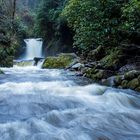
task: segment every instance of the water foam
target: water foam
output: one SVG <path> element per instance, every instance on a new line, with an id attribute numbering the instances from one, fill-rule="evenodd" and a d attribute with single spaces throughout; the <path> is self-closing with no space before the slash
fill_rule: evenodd
<path id="1" fill-rule="evenodd" d="M 11 75 L 12 80 L 7 82 L 1 78 L 0 91 L 0 139 L 7 140 L 103 140 L 139 140 L 140 134 L 140 96 L 136 95 L 128 94 L 127 91 L 113 89 L 95 84 L 86 85 L 82 86 L 78 84 L 78 77 L 76 81 L 72 80 L 73 75 L 66 72 L 62 70 L 42 70 L 38 68 L 32 67 L 25 68 L 21 69 L 21 67 L 15 67 L 10 69 L 4 68 L 4 70 L 7 76 Z M 16 76 L 21 79 L 17 81 Z"/>

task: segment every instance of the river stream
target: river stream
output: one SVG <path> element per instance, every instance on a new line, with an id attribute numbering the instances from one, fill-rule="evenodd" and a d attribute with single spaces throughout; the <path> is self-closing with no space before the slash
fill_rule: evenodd
<path id="1" fill-rule="evenodd" d="M 26 67 L 19 67 L 15 66 L 12 68 L 1 68 L 6 73 L 0 76 L 0 140 L 140 140 L 140 96 L 136 95 L 134 91 L 128 90 L 120 90 L 102 86 L 95 84 L 89 84 L 88 80 L 75 76 L 74 73 L 62 70 L 48 69 L 44 70 L 37 67 L 32 66 Z"/>

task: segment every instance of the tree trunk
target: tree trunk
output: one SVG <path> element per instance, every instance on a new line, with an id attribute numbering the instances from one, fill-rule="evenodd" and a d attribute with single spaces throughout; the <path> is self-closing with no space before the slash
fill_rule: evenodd
<path id="1" fill-rule="evenodd" d="M 13 9 L 12 18 L 14 21 L 16 9 L 16 0 L 14 0 L 13 3 Z"/>

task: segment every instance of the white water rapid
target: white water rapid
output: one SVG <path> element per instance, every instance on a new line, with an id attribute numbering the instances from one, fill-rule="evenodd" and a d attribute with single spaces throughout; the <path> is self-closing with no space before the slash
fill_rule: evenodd
<path id="1" fill-rule="evenodd" d="M 140 96 L 135 94 L 135 92 L 128 90 L 119 90 L 102 86 L 95 84 L 89 84 L 87 79 L 75 77 L 73 73 L 67 71 L 61 70 L 57 70 L 53 69 L 49 70 L 48 69 L 44 70 L 33 66 L 27 67 L 18 67 L 16 66 L 12 68 L 1 68 L 5 73 L 4 75 L 0 75 L 0 140 L 140 140 Z"/>
<path id="2" fill-rule="evenodd" d="M 31 39 L 26 39 L 24 40 L 26 44 L 26 48 L 25 57 L 22 59 L 27 60 L 32 60 L 36 57 L 37 57 L 41 58 L 42 56 L 42 48 L 43 42 L 41 38 L 33 39 L 35 38 Z"/>

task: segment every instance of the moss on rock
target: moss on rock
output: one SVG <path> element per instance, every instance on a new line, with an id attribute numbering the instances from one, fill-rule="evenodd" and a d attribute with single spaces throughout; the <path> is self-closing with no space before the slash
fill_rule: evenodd
<path id="1" fill-rule="evenodd" d="M 127 88 L 128 82 L 127 80 L 123 80 L 121 83 L 121 87 L 123 88 Z"/>
<path id="2" fill-rule="evenodd" d="M 123 55 L 121 50 L 117 48 L 115 48 L 111 50 L 107 53 L 109 54 L 104 57 L 104 59 L 103 57 L 100 61 L 102 65 L 105 69 L 110 69 L 115 70 L 119 68 L 120 68 L 123 63 L 122 61 Z"/>
<path id="3" fill-rule="evenodd" d="M 140 86 L 135 89 L 135 90 L 139 92 L 140 92 Z"/>
<path id="4" fill-rule="evenodd" d="M 65 68 L 72 63 L 72 61 L 77 57 L 71 54 L 62 54 L 57 57 L 47 57 L 43 64 L 42 68 Z"/>
<path id="5" fill-rule="evenodd" d="M 113 75 L 113 73 L 111 71 L 103 70 L 93 68 L 91 69 L 90 69 L 85 72 L 87 77 L 92 79 L 96 81 L 101 81 L 99 80 L 105 79 Z"/>
<path id="6" fill-rule="evenodd" d="M 121 76 L 115 76 L 114 79 L 114 83 L 116 86 L 120 85 L 123 79 L 123 77 Z"/>
<path id="7" fill-rule="evenodd" d="M 105 56 L 105 48 L 102 46 L 100 46 L 95 49 L 89 52 L 87 59 L 90 60 L 97 61 L 101 59 Z"/>
<path id="8" fill-rule="evenodd" d="M 127 87 L 132 88 L 130 89 L 134 89 L 137 88 L 140 84 L 140 83 L 136 77 L 135 79 L 131 80 L 127 85 Z"/>
<path id="9" fill-rule="evenodd" d="M 136 71 L 137 70 L 134 70 L 130 71 L 126 73 L 125 72 L 124 78 L 128 80 L 131 80 L 137 77 L 140 73 L 140 72 Z"/>
<path id="10" fill-rule="evenodd" d="M 140 74 L 138 77 L 138 81 L 140 82 Z"/>

